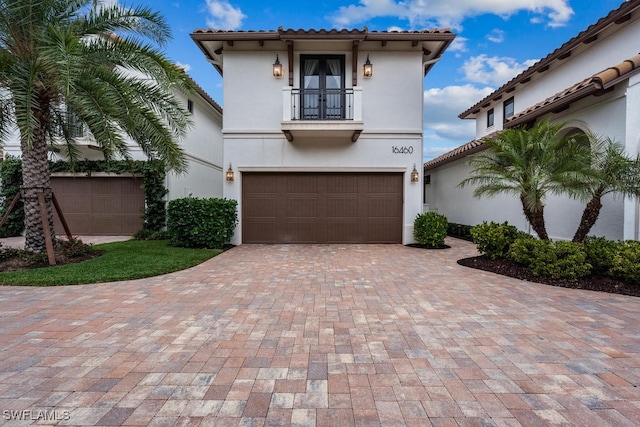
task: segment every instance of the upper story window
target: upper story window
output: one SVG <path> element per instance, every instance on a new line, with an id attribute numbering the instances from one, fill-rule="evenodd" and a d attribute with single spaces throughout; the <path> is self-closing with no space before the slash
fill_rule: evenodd
<path id="1" fill-rule="evenodd" d="M 301 55 L 301 86 L 300 90 L 301 120 L 339 120 L 345 118 L 345 55 Z"/>
<path id="2" fill-rule="evenodd" d="M 65 136 L 69 138 L 80 138 L 86 136 L 85 126 L 76 114 L 66 109 L 58 118 L 58 121 L 54 123 L 52 130 L 53 136 L 60 137 Z"/>
<path id="3" fill-rule="evenodd" d="M 487 128 L 494 126 L 494 110 L 493 108 L 487 111 Z"/>
<path id="4" fill-rule="evenodd" d="M 194 108 L 194 102 L 190 99 L 188 99 L 187 102 L 187 110 L 191 113 L 193 114 Z"/>
<path id="5" fill-rule="evenodd" d="M 509 117 L 513 116 L 515 112 L 514 109 L 514 98 L 512 97 L 504 101 L 503 108 L 504 106 L 504 111 L 503 120 L 506 121 Z"/>

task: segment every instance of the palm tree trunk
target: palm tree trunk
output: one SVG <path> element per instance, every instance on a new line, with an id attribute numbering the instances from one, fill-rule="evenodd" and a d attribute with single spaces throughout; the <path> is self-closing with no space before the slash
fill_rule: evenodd
<path id="1" fill-rule="evenodd" d="M 549 240 L 546 228 L 544 217 L 544 205 L 537 210 L 532 210 L 526 207 L 523 196 L 521 200 L 523 207 L 523 211 L 527 219 L 531 225 L 533 229 L 541 240 Z"/>
<path id="2" fill-rule="evenodd" d="M 46 251 L 46 247 L 40 207 L 38 197 L 39 193 L 44 192 L 46 204 L 47 222 L 46 226 L 50 228 L 51 236 L 55 236 L 53 221 L 53 207 L 52 203 L 48 159 L 47 134 L 46 130 L 49 126 L 48 105 L 35 113 L 39 120 L 40 126 L 34 133 L 34 137 L 31 146 L 27 146 L 25 139 L 21 140 L 23 176 L 23 192 L 25 223 L 25 249 L 30 252 L 41 253 Z"/>
<path id="3" fill-rule="evenodd" d="M 594 196 L 587 204 L 583 212 L 580 223 L 572 240 L 574 242 L 583 242 L 586 237 L 597 220 L 599 216 L 600 211 L 602 207 L 601 198 L 598 196 Z"/>

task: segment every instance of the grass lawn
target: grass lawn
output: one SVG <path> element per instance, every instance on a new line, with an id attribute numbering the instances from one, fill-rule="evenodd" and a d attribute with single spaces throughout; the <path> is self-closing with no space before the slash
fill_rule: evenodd
<path id="1" fill-rule="evenodd" d="M 168 241 L 146 241 L 130 240 L 130 241 L 101 244 L 92 246 L 97 250 L 104 251 L 102 256 L 78 263 L 19 271 L 0 272 L 0 285 L 18 285 L 49 286 L 82 284 L 128 280 L 154 276 L 181 270 L 196 265 L 221 253 L 221 250 L 180 248 L 169 246 Z"/>

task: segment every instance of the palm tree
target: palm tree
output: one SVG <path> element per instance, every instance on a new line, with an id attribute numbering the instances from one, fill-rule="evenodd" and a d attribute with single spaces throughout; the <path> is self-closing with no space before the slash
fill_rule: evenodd
<path id="1" fill-rule="evenodd" d="M 48 216 L 48 226 L 53 235 L 53 215 L 47 154 L 51 144 L 60 144 L 72 162 L 78 153 L 74 145 L 74 126 L 84 125 L 108 160 L 117 156 L 129 159 L 126 135 L 138 143 L 149 159 L 162 160 L 167 168 L 182 172 L 186 169 L 185 157 L 178 143 L 190 122 L 186 111 L 174 94 L 175 88 L 189 94 L 194 86 L 186 74 L 167 60 L 159 49 L 170 39 L 170 31 L 163 17 L 145 7 L 124 8 L 118 5 L 107 6 L 98 0 L 0 0 L 0 138 L 17 129 L 20 137 L 23 165 L 23 193 L 25 216 L 25 249 L 34 252 L 45 251 L 44 232 L 37 195 L 44 192 Z"/>
<path id="2" fill-rule="evenodd" d="M 607 137 L 602 137 L 589 133 L 588 138 L 591 144 L 592 156 L 591 166 L 594 173 L 587 181 L 588 185 L 585 189 L 584 198 L 588 200 L 582 215 L 580 223 L 572 240 L 576 242 L 583 242 L 597 220 L 602 207 L 602 197 L 611 193 L 618 193 L 626 197 L 633 196 L 640 197 L 640 158 L 631 158 L 625 154 L 624 146 L 620 143 Z"/>
<path id="3" fill-rule="evenodd" d="M 481 153 L 472 157 L 468 163 L 472 168 L 471 176 L 462 181 L 458 186 L 477 185 L 473 193 L 475 197 L 492 196 L 503 193 L 515 195 L 519 197 L 526 218 L 540 239 L 548 240 L 544 217 L 545 199 L 549 194 L 567 193 L 575 197 L 586 184 L 580 178 L 588 174 L 588 145 L 582 140 L 574 136 L 560 137 L 564 124 L 541 121 L 529 129 L 523 128 L 507 129 L 502 131 L 493 138 L 486 138 L 483 142 L 488 148 Z"/>

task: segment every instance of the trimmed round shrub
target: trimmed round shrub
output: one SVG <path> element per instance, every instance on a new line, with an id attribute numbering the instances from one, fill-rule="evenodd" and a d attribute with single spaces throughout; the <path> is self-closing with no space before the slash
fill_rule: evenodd
<path id="1" fill-rule="evenodd" d="M 587 256 L 582 244 L 578 243 L 562 241 L 553 242 L 553 241 L 528 238 L 518 239 L 512 244 L 508 254 L 508 258 L 527 267 L 535 276 L 540 276 L 549 277 L 555 279 L 564 279 L 573 280 L 590 275 L 592 267 L 587 261 Z"/>
<path id="2" fill-rule="evenodd" d="M 171 244 L 175 246 L 184 247 L 222 249 L 231 239 L 238 221 L 237 214 L 237 201 L 229 199 L 217 198 L 183 198 L 170 201 L 167 213 L 167 230 L 171 239 Z"/>
<path id="3" fill-rule="evenodd" d="M 447 235 L 448 220 L 444 215 L 433 212 L 426 212 L 417 215 L 414 221 L 414 227 L 413 234 L 414 238 L 418 244 L 433 247 L 439 247 L 444 246 L 445 239 Z"/>
<path id="4" fill-rule="evenodd" d="M 519 231 L 515 226 L 510 225 L 505 221 L 504 223 L 488 222 L 484 222 L 471 228 L 472 241 L 476 244 L 478 251 L 493 260 L 506 258 L 511 245 L 519 238 L 525 238 L 530 235 Z"/>
<path id="5" fill-rule="evenodd" d="M 587 255 L 587 260 L 592 266 L 592 273 L 604 275 L 609 273 L 609 271 L 613 264 L 613 260 L 618 249 L 619 243 L 602 237 L 597 237 L 589 236 L 583 241 L 584 248 Z"/>
<path id="6" fill-rule="evenodd" d="M 630 241 L 619 242 L 617 245 L 617 251 L 613 258 L 611 267 L 609 271 L 612 277 L 631 283 L 640 284 L 640 241 Z"/>

